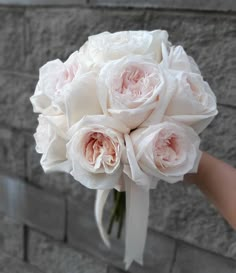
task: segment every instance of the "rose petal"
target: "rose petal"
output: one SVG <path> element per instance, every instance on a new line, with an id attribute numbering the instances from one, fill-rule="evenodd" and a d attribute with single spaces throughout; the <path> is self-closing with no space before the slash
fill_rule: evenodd
<path id="1" fill-rule="evenodd" d="M 148 174 L 145 174 L 140 168 L 135 157 L 134 151 L 133 149 L 133 145 L 129 135 L 127 133 L 125 136 L 126 146 L 127 156 L 129 164 L 130 165 L 125 165 L 124 169 L 124 173 L 128 175 L 135 183 L 148 189 L 153 185 L 153 177 Z"/>
<path id="2" fill-rule="evenodd" d="M 65 116 L 52 116 L 46 117 L 48 116 L 39 115 L 39 125 L 35 134 L 34 135 L 36 142 L 36 151 L 42 153 L 41 164 L 45 172 L 62 171 L 67 172 L 71 171 L 71 164 L 68 160 L 66 156 L 66 133 L 65 133 L 67 129 L 65 120 Z"/>
<path id="3" fill-rule="evenodd" d="M 96 94 L 96 85 L 95 76 L 93 72 L 89 72 L 77 78 L 69 85 L 65 91 L 65 103 L 68 122 L 69 126 L 71 126 L 78 121 L 85 115 L 97 115 L 102 114 L 102 110 L 98 101 Z"/>
<path id="4" fill-rule="evenodd" d="M 71 174 L 75 179 L 88 188 L 93 189 L 111 189 L 115 187 L 118 183 L 122 174 L 122 166 L 119 167 L 116 171 L 109 175 L 104 173 L 97 173 L 95 174 L 87 171 L 83 168 L 80 166 L 79 162 L 75 161 L 72 161 L 72 169 Z"/>

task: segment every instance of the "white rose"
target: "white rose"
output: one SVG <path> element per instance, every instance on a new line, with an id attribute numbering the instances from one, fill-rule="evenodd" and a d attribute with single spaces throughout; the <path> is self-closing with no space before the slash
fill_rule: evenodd
<path id="1" fill-rule="evenodd" d="M 172 97 L 166 111 L 165 115 L 175 120 L 186 124 L 194 128 L 197 133 L 202 132 L 212 120 L 217 113 L 216 97 L 210 88 L 207 82 L 204 81 L 201 75 L 193 73 L 176 73 L 177 84 L 175 93 Z"/>
<path id="2" fill-rule="evenodd" d="M 144 55 L 150 55 L 158 63 L 162 60 L 162 56 L 161 47 L 162 43 L 169 45 L 168 38 L 168 32 L 161 30 L 155 30 L 150 32 L 148 31 L 122 31 L 113 33 L 105 32 L 95 35 L 89 37 L 87 42 L 82 46 L 79 52 L 81 57 L 87 65 L 99 66 L 108 61 L 112 60 L 116 60 L 125 56 L 129 56 L 133 54 Z"/>
<path id="3" fill-rule="evenodd" d="M 68 60 L 64 63 L 58 59 L 48 62 L 40 68 L 39 73 L 39 80 L 36 87 L 35 93 L 30 99 L 33 106 L 34 112 L 41 113 L 51 105 L 52 101 L 58 101 L 62 96 L 64 88 L 66 85 L 71 83 L 77 75 L 81 74 L 84 69 L 81 67 L 78 53 L 77 51 L 69 56 Z"/>
<path id="4" fill-rule="evenodd" d="M 166 68 L 173 70 L 196 73 L 201 74 L 197 64 L 196 63 L 193 58 L 186 53 L 182 46 L 172 46 L 168 49 L 164 44 L 162 45 L 163 63 Z"/>
<path id="5" fill-rule="evenodd" d="M 173 183 L 182 180 L 184 175 L 189 172 L 196 172 L 201 154 L 199 150 L 200 139 L 191 127 L 180 125 L 169 121 L 165 121 L 156 125 L 150 126 L 147 128 L 141 128 L 134 131 L 130 134 L 130 141 L 126 142 L 127 149 L 135 151 L 128 156 L 131 172 L 135 172 L 137 165 L 148 175 L 156 177 L 170 183 Z"/>
<path id="6" fill-rule="evenodd" d="M 55 115 L 66 114 L 68 125 L 70 126 L 80 120 L 84 115 L 101 114 L 102 112 L 96 94 L 96 74 L 92 72 L 85 72 L 81 69 L 77 52 L 74 52 L 64 64 L 58 60 L 52 61 L 43 66 L 40 70 L 40 74 L 38 83 L 36 87 L 35 94 L 30 98 L 35 112 L 41 112 L 46 115 Z"/>
<path id="7" fill-rule="evenodd" d="M 109 62 L 103 66 L 98 77 L 98 86 L 97 95 L 104 113 L 106 115 L 110 115 L 126 124 L 131 129 L 136 128 L 147 119 L 154 109 L 156 109 L 156 117 L 155 122 L 159 121 L 156 119 L 161 119 L 170 98 L 171 88 L 169 84 L 171 76 L 167 77 L 161 66 L 155 63 L 150 59 L 138 55 L 134 56 L 130 56 L 114 61 Z M 166 92 L 168 88 L 168 95 Z"/>
<path id="8" fill-rule="evenodd" d="M 43 116 L 41 113 L 38 118 L 39 123 L 34 136 L 36 143 L 36 151 L 42 155 L 40 163 L 41 163 L 42 167 L 45 172 L 49 172 L 58 171 L 69 172 L 71 168 L 70 164 L 66 157 L 66 133 L 67 129 L 66 120 L 64 115 L 56 116 Z"/>
<path id="9" fill-rule="evenodd" d="M 119 184 L 120 178 L 122 174 L 123 168 L 121 161 L 122 154 L 125 149 L 124 144 L 123 134 L 129 132 L 128 128 L 113 118 L 100 115 L 96 116 L 86 116 L 79 122 L 72 126 L 69 131 L 70 141 L 67 145 L 68 156 L 72 163 L 72 171 L 71 173 L 74 178 L 88 188 L 97 189 L 110 189 Z"/>
<path id="10" fill-rule="evenodd" d="M 86 67 L 82 65 L 77 50 L 68 59 L 65 63 L 64 63 L 59 60 L 55 60 L 47 63 L 40 69 L 39 80 L 36 87 L 35 94 L 30 98 L 35 112 L 42 113 L 46 115 L 55 115 L 66 114 L 68 120 L 69 126 L 76 122 L 85 115 L 102 113 L 99 103 L 96 96 L 96 74 L 88 71 Z"/>

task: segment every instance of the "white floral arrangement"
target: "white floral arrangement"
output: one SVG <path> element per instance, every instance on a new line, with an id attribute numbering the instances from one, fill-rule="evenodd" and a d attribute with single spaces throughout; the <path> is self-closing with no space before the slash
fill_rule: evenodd
<path id="1" fill-rule="evenodd" d="M 125 215 L 125 264 L 127 270 L 133 261 L 142 264 L 147 232 L 149 209 L 149 190 L 156 188 L 159 180 L 174 183 L 183 180 L 184 174 L 197 172 L 199 161 L 201 157 L 199 134 L 207 127 L 217 113 L 216 97 L 202 76 L 197 65 L 181 46 L 173 46 L 168 40 L 168 33 L 162 29 L 152 31 L 122 31 L 114 33 L 105 32 L 91 36 L 79 50 L 75 52 L 64 62 L 57 59 L 49 62 L 40 68 L 38 81 L 34 95 L 30 99 L 35 113 L 39 113 L 37 130 L 34 136 L 36 141 L 36 151 L 42 154 L 41 163 L 44 172 L 53 172 L 57 171 L 69 173 L 79 182 L 88 188 L 97 190 L 95 205 L 95 216 L 100 234 L 106 245 L 110 248 L 109 235 L 114 221 L 119 223 L 119 236 L 121 231 L 123 220 Z M 103 228 L 102 220 L 104 207 L 111 189 L 115 192 L 115 204 L 108 231 Z"/>

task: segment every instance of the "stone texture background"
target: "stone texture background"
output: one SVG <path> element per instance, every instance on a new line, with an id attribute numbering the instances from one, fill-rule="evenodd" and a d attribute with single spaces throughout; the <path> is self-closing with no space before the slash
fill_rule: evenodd
<path id="1" fill-rule="evenodd" d="M 202 148 L 236 167 L 236 54 L 236 6 L 234 0 L 200 1 L 165 1 L 147 1 L 81 0 L 15 1 L 0 0 L 0 174 L 15 176 L 14 180 L 2 175 L 0 180 L 0 272 L 7 273 L 24 272 L 65 273 L 84 272 L 105 272 L 109 273 L 122 272 L 123 242 L 113 239 L 113 248 L 109 252 L 104 246 L 98 235 L 93 216 L 94 192 L 86 189 L 66 174 L 44 174 L 39 163 L 40 157 L 35 151 L 35 144 L 32 136 L 37 125 L 37 116 L 32 113 L 29 97 L 33 94 L 38 76 L 38 70 L 46 61 L 57 58 L 65 60 L 71 52 L 79 48 L 86 40 L 89 35 L 104 31 L 110 31 L 146 29 L 167 29 L 172 43 L 183 45 L 187 51 L 198 63 L 204 77 L 209 83 L 217 96 L 219 108 L 219 114 L 212 123 L 202 134 Z M 151 202 L 148 239 L 145 253 L 144 268 L 134 264 L 129 272 L 194 273 L 236 273 L 236 233 L 195 186 L 181 183 L 173 184 L 160 183 L 155 191 L 151 191 Z"/>

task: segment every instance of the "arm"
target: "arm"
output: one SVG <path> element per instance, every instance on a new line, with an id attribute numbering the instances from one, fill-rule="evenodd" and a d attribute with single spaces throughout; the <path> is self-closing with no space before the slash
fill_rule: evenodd
<path id="1" fill-rule="evenodd" d="M 203 153 L 200 162 L 197 174 L 188 174 L 184 176 L 184 181 L 194 183 L 208 198 L 216 207 L 222 215 L 236 231 L 236 169 L 225 163 L 204 152 Z"/>

